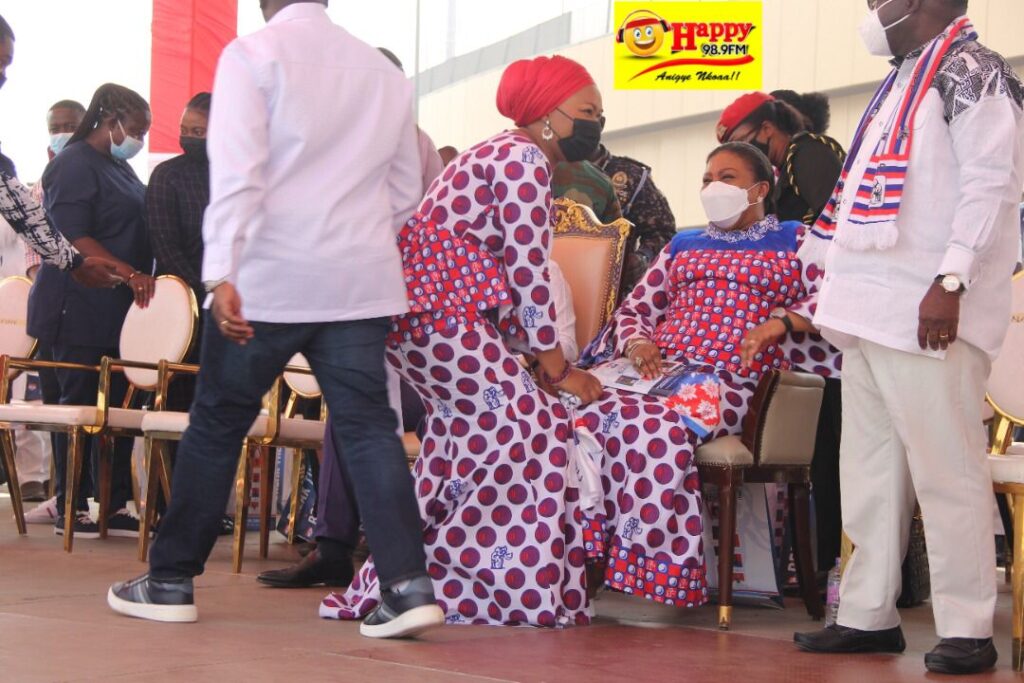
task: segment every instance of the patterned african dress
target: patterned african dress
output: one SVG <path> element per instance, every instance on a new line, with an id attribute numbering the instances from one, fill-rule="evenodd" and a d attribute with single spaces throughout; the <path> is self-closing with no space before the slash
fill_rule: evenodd
<path id="1" fill-rule="evenodd" d="M 797 223 L 780 224 L 773 215 L 742 232 L 683 231 L 664 249 L 641 282 L 622 303 L 605 334 L 592 347 L 600 357 L 620 356 L 629 340 L 639 335 L 656 343 L 666 358 L 696 366 L 719 385 L 710 396 L 718 402 L 718 423 L 698 428 L 691 413 L 672 401 L 613 389 L 596 402 L 579 410 L 577 417 L 604 447 L 601 467 L 604 509 L 587 510 L 584 535 L 588 558 L 607 558 L 605 583 L 610 588 L 668 604 L 691 607 L 707 602 L 700 480 L 693 456 L 698 445 L 727 434 L 737 434 L 760 375 L 769 370 L 790 368 L 793 357 L 821 359 L 803 366 L 827 376 L 838 371 L 838 355 L 820 339 L 797 334 L 787 347 L 771 345 L 758 354 L 751 369 L 740 368 L 740 344 L 747 331 L 766 321 L 774 309 L 783 308 L 810 318 L 820 273 L 816 267 L 804 268 L 797 254 L 803 227 Z"/>
<path id="2" fill-rule="evenodd" d="M 413 471 L 424 529 L 427 568 L 448 623 L 559 626 L 589 622 L 589 610 L 584 585 L 585 557 L 577 489 L 568 487 L 570 419 L 564 406 L 538 389 L 509 349 L 535 353 L 557 347 L 554 304 L 547 271 L 551 228 L 549 164 L 537 146 L 518 133 L 506 131 L 457 156 L 430 188 L 417 214 L 399 235 L 411 312 L 395 319 L 386 358 L 421 395 L 427 407 L 427 430 Z M 371 558 L 345 594 L 330 594 L 321 604 L 320 615 L 335 618 L 362 618 L 379 600 L 379 588 Z"/>

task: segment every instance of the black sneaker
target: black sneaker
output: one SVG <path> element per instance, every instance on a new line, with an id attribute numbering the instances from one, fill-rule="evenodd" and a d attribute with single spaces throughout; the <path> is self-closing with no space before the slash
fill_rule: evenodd
<path id="1" fill-rule="evenodd" d="M 79 511 L 73 524 L 73 534 L 75 538 L 88 539 L 97 539 L 100 537 L 98 524 L 92 520 L 88 512 L 84 511 Z M 65 516 L 62 514 L 56 518 L 54 526 L 54 533 L 59 536 L 63 536 L 65 532 Z"/>
<path id="2" fill-rule="evenodd" d="M 998 655 L 991 638 L 985 639 L 945 638 L 929 653 L 925 654 L 925 664 L 928 671 L 936 673 L 959 675 L 965 675 L 979 673 L 992 669 L 997 661 Z"/>
<path id="3" fill-rule="evenodd" d="M 428 629 L 444 624 L 444 614 L 436 602 L 430 577 L 423 576 L 410 581 L 399 591 L 392 589 L 383 589 L 380 605 L 364 619 L 360 627 L 361 635 L 372 638 L 398 638 L 414 636 Z"/>
<path id="4" fill-rule="evenodd" d="M 133 516 L 126 508 L 122 508 L 108 518 L 107 527 L 107 535 L 111 537 L 115 537 L 138 538 L 139 532 L 139 519 Z"/>
<path id="5" fill-rule="evenodd" d="M 114 584 L 108 591 L 107 600 L 109 607 L 116 612 L 127 616 L 154 621 L 173 623 L 188 623 L 197 621 L 197 610 L 194 604 L 194 595 L 192 579 L 188 578 L 173 580 L 154 580 L 146 574 L 129 581 Z"/>
<path id="6" fill-rule="evenodd" d="M 794 641 L 798 648 L 808 652 L 825 653 L 901 653 L 905 650 L 906 644 L 900 627 L 875 631 L 866 631 L 834 624 L 818 631 L 794 634 Z"/>

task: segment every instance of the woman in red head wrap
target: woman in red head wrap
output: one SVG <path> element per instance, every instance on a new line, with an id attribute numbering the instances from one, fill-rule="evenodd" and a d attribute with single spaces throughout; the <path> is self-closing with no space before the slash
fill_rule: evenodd
<path id="1" fill-rule="evenodd" d="M 515 62 L 505 71 L 497 96 L 498 109 L 518 127 L 498 134 L 459 154 L 431 185 L 417 213 L 399 234 L 411 312 L 393 319 L 387 359 L 427 404 L 426 432 L 414 472 L 424 527 L 429 571 L 449 623 L 528 624 L 550 626 L 589 622 L 581 516 L 577 496 L 568 496 L 571 425 L 569 413 L 556 396 L 560 392 L 574 396 L 583 404 L 597 399 L 603 388 L 594 376 L 570 365 L 560 347 L 555 295 L 547 265 L 552 241 L 550 171 L 555 162 L 586 159 L 598 149 L 603 101 L 588 72 L 579 64 L 560 56 Z M 357 619 L 374 607 L 380 592 L 370 560 L 345 594 L 332 594 L 322 603 L 321 616 Z M 530 357 L 537 378 L 522 368 L 515 353 Z"/>

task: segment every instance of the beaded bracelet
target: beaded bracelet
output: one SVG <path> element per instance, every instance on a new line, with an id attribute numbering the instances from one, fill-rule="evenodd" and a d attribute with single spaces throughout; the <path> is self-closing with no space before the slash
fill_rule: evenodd
<path id="1" fill-rule="evenodd" d="M 631 355 L 635 348 L 641 344 L 648 343 L 653 343 L 647 338 L 640 336 L 630 338 L 627 342 L 624 349 L 624 355 L 627 359 Z"/>
<path id="2" fill-rule="evenodd" d="M 548 384 L 554 386 L 558 386 L 566 381 L 574 368 L 570 362 L 566 361 L 562 372 L 556 377 L 552 377 L 547 374 L 545 370 L 541 369 L 541 375 L 543 380 Z"/>

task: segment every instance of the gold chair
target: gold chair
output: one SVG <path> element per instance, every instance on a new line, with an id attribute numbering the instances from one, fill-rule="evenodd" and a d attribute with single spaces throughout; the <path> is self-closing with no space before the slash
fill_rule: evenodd
<path id="1" fill-rule="evenodd" d="M 29 358 L 33 356 L 37 344 L 35 339 L 28 335 L 26 331 L 28 300 L 32 284 L 28 278 L 17 276 L 0 279 L 0 355 L 16 358 Z M 19 534 L 23 535 L 27 533 L 24 517 L 24 509 L 14 456 L 15 450 L 13 434 L 5 430 L 0 435 L 0 453 L 3 457 L 2 464 L 8 478 L 8 486 L 17 527 Z M 13 382 L 20 372 L 13 369 L 6 373 L 8 381 Z M 0 404 L 6 404 L 9 398 L 6 392 L 0 391 Z"/>
<path id="2" fill-rule="evenodd" d="M 151 391 L 156 388 L 158 362 L 165 359 L 179 360 L 187 355 L 193 342 L 198 310 L 193 290 L 179 278 L 166 275 L 157 278 L 155 295 L 147 309 L 131 306 L 123 324 L 120 341 L 121 359 L 103 358 L 100 365 L 95 366 L 5 357 L 0 358 L 0 426 L 5 444 L 15 424 L 46 432 L 62 432 L 68 434 L 64 546 L 67 553 L 72 551 L 76 500 L 83 462 L 82 441 L 87 434 L 100 439 L 98 492 L 100 501 L 99 526 L 101 537 L 106 537 L 114 438 L 142 437 L 141 422 L 148 411 L 129 408 L 137 391 Z M 63 369 L 79 372 L 99 373 L 99 389 L 95 405 L 8 405 L 10 371 L 41 368 Z M 121 406 L 110 406 L 110 385 L 114 371 L 124 373 L 130 387 Z"/>
<path id="3" fill-rule="evenodd" d="M 296 419 L 289 414 L 294 411 L 295 397 L 309 394 L 311 376 L 300 380 L 299 375 L 312 375 L 303 356 L 296 356 L 286 369 L 284 375 L 276 380 L 265 401 L 265 408 L 253 423 L 241 448 L 236 481 L 236 513 L 233 552 L 233 570 L 240 573 L 250 495 L 255 449 L 273 446 L 318 450 L 322 447 L 326 413 L 321 411 L 321 421 Z M 181 440 L 189 424 L 189 414 L 185 412 L 161 410 L 151 412 L 144 417 L 141 428 L 145 438 L 146 468 L 149 473 L 144 514 L 141 519 L 138 552 L 138 559 L 143 562 L 147 559 L 150 533 L 155 522 L 155 506 L 149 503 L 156 500 L 158 488 L 162 486 L 167 501 L 172 495 L 167 443 Z M 166 396 L 170 382 L 178 375 L 199 373 L 198 365 L 164 362 L 159 365 L 158 395 Z M 261 500 L 265 500 L 266 507 L 261 507 L 261 554 L 265 557 L 269 538 L 269 506 L 272 489 L 261 484 Z M 285 377 L 296 389 L 282 412 L 279 401 Z M 269 458 L 265 456 L 266 476 L 263 482 L 271 481 Z"/>
<path id="4" fill-rule="evenodd" d="M 696 450 L 696 459 L 702 482 L 718 486 L 719 522 L 718 570 L 719 596 L 719 629 L 728 630 L 731 626 L 733 570 L 736 524 L 736 497 L 738 489 L 746 482 L 786 484 L 788 488 L 789 504 L 794 533 L 794 556 L 803 598 L 808 613 L 815 619 L 824 618 L 824 607 L 817 591 L 811 551 L 809 494 L 811 461 L 813 456 L 817 425 L 825 382 L 820 376 L 801 373 L 773 371 L 762 376 L 743 424 L 743 436 L 726 436 L 710 441 Z"/>
<path id="5" fill-rule="evenodd" d="M 560 197 L 553 202 L 555 217 L 551 258 L 558 263 L 573 293 L 573 304 L 576 317 L 577 341 L 581 350 L 586 347 L 607 323 L 615 309 L 622 276 L 626 248 L 632 224 L 622 218 L 607 225 L 602 225 L 590 208 Z"/>
<path id="6" fill-rule="evenodd" d="M 1013 519 L 1012 560 L 1007 562 L 1007 573 L 1012 572 L 1012 663 L 1015 671 L 1024 671 L 1024 650 L 1021 643 L 1024 638 L 1024 547 L 1024 444 L 1013 444 L 1014 428 L 1024 424 L 1024 325 L 1024 272 L 1014 276 L 1010 325 L 999 356 L 993 364 L 987 387 L 987 399 L 995 414 L 992 445 L 989 460 L 995 492 L 1008 495 L 1011 502 Z"/>

